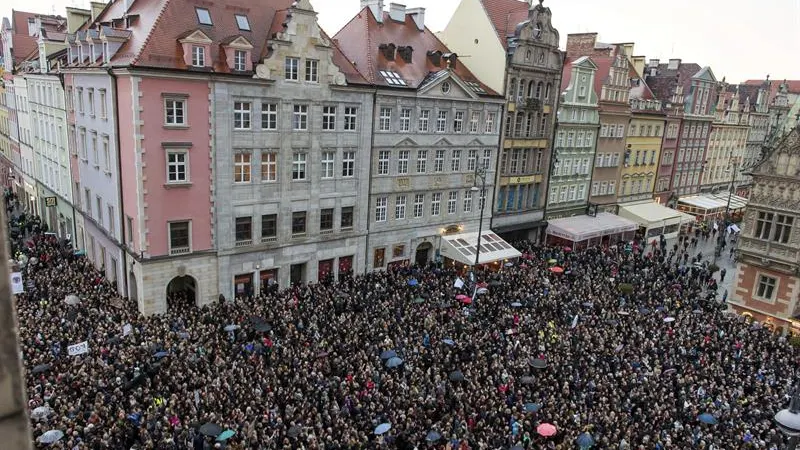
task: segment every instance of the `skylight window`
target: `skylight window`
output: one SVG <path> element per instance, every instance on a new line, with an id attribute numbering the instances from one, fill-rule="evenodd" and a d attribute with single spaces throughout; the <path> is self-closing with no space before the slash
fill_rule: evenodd
<path id="1" fill-rule="evenodd" d="M 466 83 L 475 93 L 480 94 L 486 94 L 487 92 L 481 87 L 479 83 L 472 81 L 467 81 Z"/>
<path id="2" fill-rule="evenodd" d="M 242 15 L 236 14 L 235 16 L 237 24 L 239 29 L 243 31 L 249 31 L 251 30 L 248 18 L 246 15 Z"/>
<path id="3" fill-rule="evenodd" d="M 402 86 L 406 86 L 407 84 L 400 76 L 398 73 L 391 71 L 380 71 L 380 73 L 389 85 Z"/>
<path id="4" fill-rule="evenodd" d="M 196 7 L 195 9 L 198 18 L 198 22 L 203 25 L 213 25 L 209 10 L 205 8 Z"/>

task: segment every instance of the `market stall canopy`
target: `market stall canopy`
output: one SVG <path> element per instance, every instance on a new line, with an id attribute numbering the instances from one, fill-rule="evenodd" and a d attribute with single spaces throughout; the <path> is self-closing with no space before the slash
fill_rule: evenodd
<path id="1" fill-rule="evenodd" d="M 548 220 L 547 234 L 565 239 L 574 242 L 580 242 L 594 238 L 637 230 L 640 225 L 630 220 L 610 213 L 602 212 L 593 217 L 587 215 Z"/>
<path id="2" fill-rule="evenodd" d="M 646 228 L 667 226 L 684 223 L 694 222 L 695 218 L 690 215 L 662 205 L 654 202 L 647 202 L 638 204 L 626 205 L 620 206 L 619 215 L 634 221 Z"/>
<path id="3" fill-rule="evenodd" d="M 728 200 L 723 201 L 717 198 L 704 195 L 696 195 L 679 199 L 679 204 L 683 204 L 700 210 L 711 211 L 724 210 Z"/>
<path id="4" fill-rule="evenodd" d="M 730 195 L 730 210 L 737 210 L 742 209 L 746 207 L 748 203 L 748 199 L 744 197 L 733 194 Z M 726 206 L 728 202 L 729 194 L 727 193 L 719 193 L 714 195 L 713 194 L 713 198 L 723 201 Z"/>
<path id="5" fill-rule="evenodd" d="M 446 257 L 468 266 L 472 266 L 475 262 L 478 235 L 477 231 L 446 236 L 442 236 L 442 243 L 441 254 Z M 521 257 L 521 253 L 512 246 L 491 231 L 486 231 L 481 234 L 481 245 L 479 259 L 479 264 L 484 264 Z"/>

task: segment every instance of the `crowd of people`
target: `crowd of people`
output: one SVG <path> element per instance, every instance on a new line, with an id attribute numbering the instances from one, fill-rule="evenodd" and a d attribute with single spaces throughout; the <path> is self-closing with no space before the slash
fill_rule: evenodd
<path id="1" fill-rule="evenodd" d="M 25 231 L 14 244 L 19 258 L 28 257 L 23 271 L 27 291 L 16 298 L 34 437 L 58 449 L 355 449 L 359 448 L 540 449 L 778 449 L 784 438 L 771 421 L 776 411 L 785 407 L 798 368 L 798 351 L 783 339 L 726 311 L 709 289 L 712 276 L 705 265 L 681 257 L 691 246 L 622 245 L 581 250 L 517 243 L 524 258 L 495 272 L 480 273 L 477 287 L 448 268 L 414 267 L 354 276 L 338 282 L 297 286 L 257 296 L 198 307 L 188 298 L 173 298 L 168 313 L 145 318 L 83 257 L 53 235 Z M 87 352 L 70 356 L 70 345 L 86 342 Z"/>

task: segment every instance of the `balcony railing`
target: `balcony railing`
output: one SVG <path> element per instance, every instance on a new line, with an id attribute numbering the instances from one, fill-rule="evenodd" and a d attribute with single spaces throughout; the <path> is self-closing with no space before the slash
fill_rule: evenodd
<path id="1" fill-rule="evenodd" d="M 235 243 L 235 247 L 237 248 L 251 246 L 252 244 L 252 239 L 247 239 L 243 240 L 237 240 Z"/>
<path id="2" fill-rule="evenodd" d="M 169 251 L 170 256 L 171 255 L 178 255 L 187 254 L 191 252 L 191 248 L 188 246 L 184 246 L 186 247 L 171 247 Z"/>

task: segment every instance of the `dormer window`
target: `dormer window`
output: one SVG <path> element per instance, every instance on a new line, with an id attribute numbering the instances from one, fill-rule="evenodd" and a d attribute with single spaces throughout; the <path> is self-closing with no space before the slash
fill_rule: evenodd
<path id="1" fill-rule="evenodd" d="M 197 67 L 205 67 L 205 47 L 198 45 L 192 45 L 192 66 Z"/>
<path id="2" fill-rule="evenodd" d="M 103 59 L 104 63 L 108 64 L 110 60 L 110 55 L 108 42 L 104 42 L 103 45 Z"/>
<path id="3" fill-rule="evenodd" d="M 90 63 L 91 63 L 95 62 L 97 58 L 96 57 L 95 48 L 94 44 L 90 44 L 89 46 L 90 52 Z"/>
<path id="4" fill-rule="evenodd" d="M 196 7 L 195 9 L 199 24 L 204 25 L 213 25 L 209 10 L 205 8 Z"/>
<path id="5" fill-rule="evenodd" d="M 235 71 L 246 71 L 246 60 L 247 52 L 243 50 L 235 50 L 234 55 L 234 65 L 233 67 Z"/>
<path id="6" fill-rule="evenodd" d="M 235 17 L 239 30 L 245 31 L 249 31 L 251 30 L 249 22 L 248 17 L 245 15 L 236 14 Z"/>

